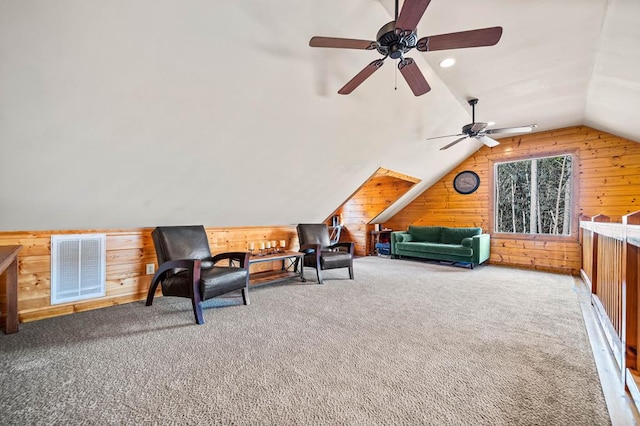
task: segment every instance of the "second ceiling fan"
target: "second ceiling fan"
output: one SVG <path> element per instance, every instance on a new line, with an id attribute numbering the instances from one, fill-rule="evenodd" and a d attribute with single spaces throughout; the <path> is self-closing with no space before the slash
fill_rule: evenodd
<path id="1" fill-rule="evenodd" d="M 492 129 L 487 129 L 489 123 L 477 122 L 475 120 L 475 106 L 479 101 L 476 97 L 468 100 L 469 105 L 472 107 L 472 123 L 464 125 L 461 133 L 457 134 L 433 137 L 426 139 L 429 140 L 453 137 L 459 137 L 459 138 L 439 149 L 441 150 L 445 150 L 469 138 L 475 138 L 487 146 L 492 147 L 499 145 L 499 142 L 486 135 L 491 135 L 505 133 L 523 133 L 530 132 L 537 127 L 537 124 L 531 124 L 523 126 L 511 127 Z"/>
<path id="2" fill-rule="evenodd" d="M 421 52 L 495 45 L 500 40 L 502 33 L 502 27 L 494 27 L 437 35 L 424 37 L 419 40 L 416 33 L 417 26 L 431 0 L 405 0 L 400 11 L 395 0 L 395 20 L 388 23 L 379 30 L 375 41 L 365 40 L 315 36 L 310 39 L 309 46 L 314 47 L 356 49 L 367 50 L 376 50 L 384 57 L 375 60 L 368 65 L 337 92 L 341 94 L 349 94 L 382 66 L 386 58 L 399 59 L 398 68 L 415 96 L 423 95 L 431 89 L 425 78 L 413 59 L 403 56 L 413 48 Z"/>

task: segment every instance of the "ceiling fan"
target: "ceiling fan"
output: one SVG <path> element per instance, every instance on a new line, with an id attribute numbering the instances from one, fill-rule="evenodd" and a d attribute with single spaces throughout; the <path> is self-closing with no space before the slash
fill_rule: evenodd
<path id="1" fill-rule="evenodd" d="M 489 134 L 512 133 L 522 133 L 531 132 L 538 124 L 532 124 L 524 126 L 493 129 L 486 129 L 488 123 L 475 122 L 475 106 L 478 102 L 478 99 L 474 98 L 467 101 L 472 106 L 472 123 L 466 125 L 462 127 L 462 133 L 453 135 L 450 135 L 427 138 L 427 140 L 458 136 L 463 136 L 440 148 L 440 150 L 445 150 L 468 138 L 475 138 L 489 147 L 493 147 L 499 145 L 499 142 L 487 136 Z"/>
<path id="2" fill-rule="evenodd" d="M 309 46 L 314 47 L 376 50 L 384 57 L 375 60 L 368 65 L 337 92 L 341 94 L 348 95 L 383 65 L 383 61 L 388 57 L 392 59 L 399 59 L 398 68 L 415 96 L 423 95 L 431 89 L 425 78 L 413 59 L 403 56 L 413 48 L 422 52 L 495 45 L 500 39 L 502 34 L 502 27 L 493 27 L 424 37 L 419 40 L 416 33 L 417 26 L 431 0 L 405 0 L 402 9 L 399 14 L 398 0 L 395 0 L 395 20 L 388 23 L 379 30 L 376 37 L 376 41 L 315 36 L 310 39 Z"/>

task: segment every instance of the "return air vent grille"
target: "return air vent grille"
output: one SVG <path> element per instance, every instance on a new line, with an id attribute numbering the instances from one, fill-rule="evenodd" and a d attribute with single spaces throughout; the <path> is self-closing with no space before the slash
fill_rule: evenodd
<path id="1" fill-rule="evenodd" d="M 106 234 L 71 234 L 69 235 L 51 235 L 51 242 L 51 305 L 92 298 L 105 296 Z"/>

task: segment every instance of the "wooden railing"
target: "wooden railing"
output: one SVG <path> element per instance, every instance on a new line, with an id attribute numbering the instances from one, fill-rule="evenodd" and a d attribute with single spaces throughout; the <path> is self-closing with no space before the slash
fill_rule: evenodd
<path id="1" fill-rule="evenodd" d="M 640 263 L 640 211 L 622 217 L 622 223 L 611 223 L 609 217 L 601 215 L 580 221 L 582 248 L 582 261 L 581 276 L 591 290 L 591 300 L 608 342 L 619 367 L 621 380 L 631 393 L 636 406 L 640 406 L 640 378 L 637 348 L 640 337 L 639 317 L 640 295 L 640 284 L 638 270 Z"/>

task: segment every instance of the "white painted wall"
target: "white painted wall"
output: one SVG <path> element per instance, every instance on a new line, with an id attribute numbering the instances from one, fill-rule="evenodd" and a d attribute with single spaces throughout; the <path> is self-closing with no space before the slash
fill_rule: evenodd
<path id="1" fill-rule="evenodd" d="M 427 130 L 451 132 L 468 120 L 468 114 L 419 55 L 415 57 L 434 90 L 428 95 L 415 99 L 398 73 L 398 91 L 394 90 L 394 63 L 390 61 L 350 97 L 336 94 L 337 90 L 376 56 L 377 52 L 324 50 L 308 48 L 308 39 L 315 34 L 374 39 L 378 27 L 392 19 L 379 3 L 367 1 L 280 2 L 232 1 L 115 1 L 29 0 L 0 2 L 0 230 L 85 229 L 200 223 L 209 226 L 234 226 L 284 224 L 323 220 L 381 165 L 423 179 L 446 172 L 451 159 L 463 157 L 472 144 L 442 154 L 424 140 Z M 332 21 L 325 18 L 338 9 L 342 12 Z"/>
<path id="2" fill-rule="evenodd" d="M 415 98 L 390 60 L 350 96 L 337 95 L 336 91 L 379 54 L 374 51 L 311 49 L 307 41 L 314 35 L 374 39 L 378 29 L 393 18 L 392 0 L 259 1 L 163 0 L 0 0 L 0 230 L 91 229 L 201 223 L 207 226 L 263 226 L 324 220 L 380 166 L 420 178 L 422 182 L 378 218 L 385 220 L 480 146 L 471 140 L 444 152 L 438 150 L 447 140 L 425 142 L 426 137 L 457 133 L 471 119 L 467 98 L 478 97 L 477 121 L 496 121 L 500 127 L 537 123 L 539 131 L 584 124 L 640 141 L 637 100 L 640 95 L 640 17 L 637 0 L 584 0 L 517 2 L 506 0 L 433 0 L 418 27 L 418 37 L 499 25 L 504 27 L 502 40 L 494 47 L 411 54 L 433 88 L 429 94 Z M 459 62 L 448 71 L 437 68 L 439 60 L 453 55 Z"/>

